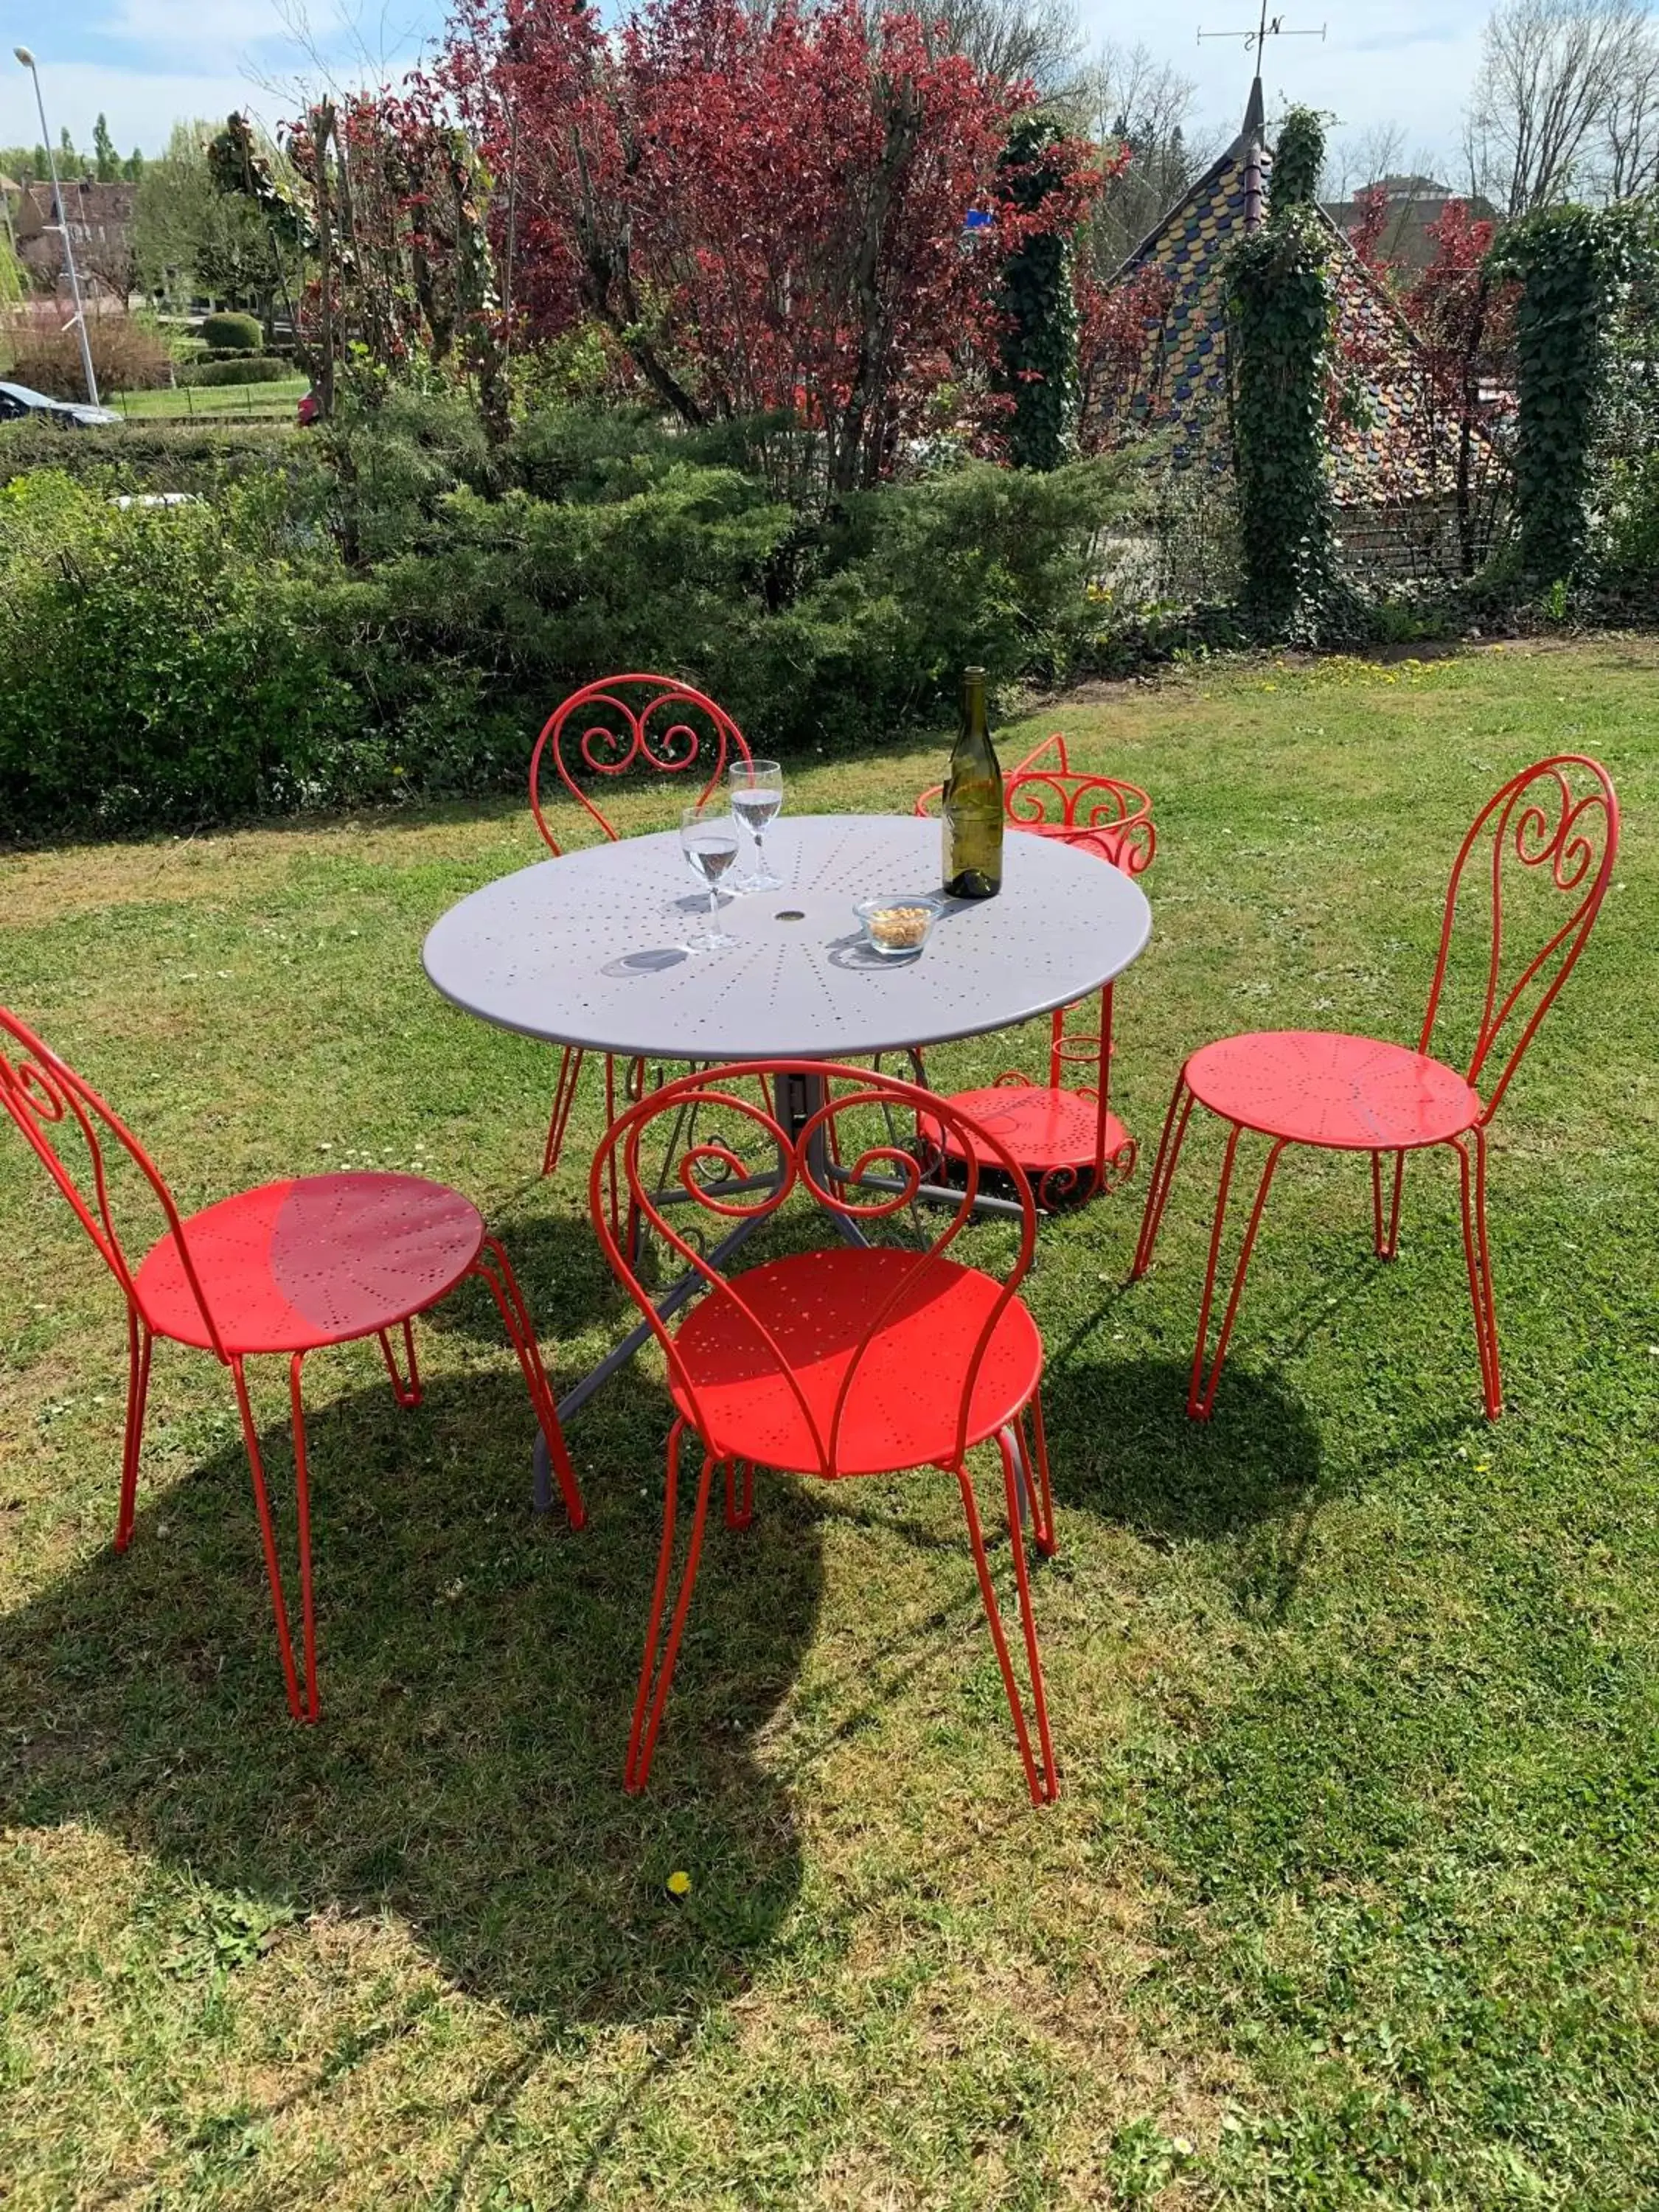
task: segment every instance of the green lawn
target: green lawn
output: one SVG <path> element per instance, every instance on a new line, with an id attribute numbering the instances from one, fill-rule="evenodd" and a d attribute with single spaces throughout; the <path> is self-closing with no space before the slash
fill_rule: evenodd
<path id="1" fill-rule="evenodd" d="M 240 416 L 278 416 L 289 420 L 310 385 L 303 375 L 252 384 L 167 388 L 116 395 L 107 404 L 132 420 Z"/>
<path id="2" fill-rule="evenodd" d="M 1151 1144 L 1182 1051 L 1224 1030 L 1299 1021 L 1413 1033 L 1450 853 L 1479 800 L 1510 769 L 1562 745 L 1607 759 L 1626 802 L 1626 842 L 1600 929 L 1496 1126 L 1493 1255 L 1510 1408 L 1483 1422 L 1449 1161 L 1413 1173 L 1398 1264 L 1372 1260 L 1364 1165 L 1297 1157 L 1281 1171 L 1213 1425 L 1182 1410 L 1218 1143 L 1192 1146 L 1152 1276 L 1124 1287 L 1144 1184 L 1047 1227 L 1030 1296 L 1046 1338 L 1060 1555 L 1036 1585 L 1065 1791 L 1052 1810 L 1028 1807 L 955 1502 L 944 1480 L 763 1486 L 751 1532 L 714 1530 L 648 1796 L 629 1801 L 618 1778 L 655 1540 L 665 1400 L 641 1366 L 571 1427 L 592 1519 L 580 1537 L 526 1514 L 529 1409 L 485 1302 L 462 1295 L 424 1331 L 428 1406 L 399 1413 L 370 1346 L 309 1363 L 325 1717 L 314 1731 L 287 1720 L 230 1387 L 204 1355 L 159 1349 L 136 1544 L 112 1556 L 125 1335 L 114 1291 L 17 1142 L 0 1139 L 0 2190 L 9 2207 L 1107 2206 L 1634 2208 L 1659 2203 L 1654 1842 L 1659 1805 L 1656 1074 L 1659 647 L 1609 640 L 1395 667 L 1254 665 L 1079 697 L 1032 721 L 1155 795 L 1154 941 L 1121 991 L 1119 1085 L 1130 1126 Z M 272 1173 L 369 1162 L 419 1165 L 475 1193 L 504 1232 L 561 1380 L 586 1367 L 623 1322 L 571 1176 L 536 1177 L 552 1055 L 441 1005 L 419 968 L 422 933 L 460 894 L 539 852 L 522 805 L 461 806 L 0 860 L 0 996 L 39 1022 L 145 1132 L 189 1204 Z M 796 808 L 897 808 L 939 769 L 939 744 L 796 773 Z M 937 1076 L 963 1078 L 1037 1050 L 1029 1037 L 938 1054 Z M 273 1463 L 286 1466 L 282 1376 L 258 1379 Z"/>

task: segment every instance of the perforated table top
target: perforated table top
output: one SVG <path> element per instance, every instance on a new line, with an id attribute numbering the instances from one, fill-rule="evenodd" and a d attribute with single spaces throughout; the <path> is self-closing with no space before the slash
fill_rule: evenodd
<path id="1" fill-rule="evenodd" d="M 793 1056 L 830 1058 L 933 1043 L 1006 1027 L 1084 996 L 1118 974 L 1142 951 L 1151 930 L 1150 908 L 1137 883 L 1097 857 L 1049 838 L 1007 836 L 1002 893 L 990 901 L 951 902 L 917 957 L 891 961 L 866 948 L 853 907 L 862 897 L 929 890 L 939 882 L 939 824 L 911 816 L 782 817 L 766 834 L 766 856 L 783 890 L 726 899 L 717 925 L 740 942 L 726 952 L 687 951 L 685 939 L 707 926 L 708 904 L 672 832 L 599 845 L 526 868 L 475 891 L 439 919 L 424 942 L 424 968 L 436 988 L 461 1008 L 524 1035 L 615 1054 L 710 1061 Z"/>

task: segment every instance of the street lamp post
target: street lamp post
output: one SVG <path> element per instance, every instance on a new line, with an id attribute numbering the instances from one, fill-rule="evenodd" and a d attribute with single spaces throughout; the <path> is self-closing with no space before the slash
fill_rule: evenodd
<path id="1" fill-rule="evenodd" d="M 58 179 L 52 138 L 46 119 L 37 66 L 32 51 L 20 45 L 14 49 L 16 60 L 30 72 L 33 81 L 48 169 L 63 237 L 65 260 L 74 307 L 74 321 L 78 331 L 82 366 L 89 403 L 95 407 L 99 400 L 88 329 L 75 261 L 67 209 Z"/>

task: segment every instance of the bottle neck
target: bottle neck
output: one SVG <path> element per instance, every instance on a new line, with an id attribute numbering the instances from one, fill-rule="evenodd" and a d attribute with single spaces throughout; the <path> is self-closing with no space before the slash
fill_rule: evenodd
<path id="1" fill-rule="evenodd" d="M 961 731 L 963 736 L 989 738 L 983 677 L 970 677 L 964 680 L 962 693 Z"/>

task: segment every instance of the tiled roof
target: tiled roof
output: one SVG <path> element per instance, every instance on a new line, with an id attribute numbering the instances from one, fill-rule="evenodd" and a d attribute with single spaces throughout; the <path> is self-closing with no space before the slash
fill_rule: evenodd
<path id="1" fill-rule="evenodd" d="M 1152 380 L 1154 413 L 1173 424 L 1176 459 L 1196 459 L 1224 418 L 1226 401 L 1224 248 L 1244 230 L 1249 143 L 1242 135 L 1168 213 L 1119 270 L 1119 281 L 1150 266 L 1171 287 L 1159 342 L 1161 359 Z M 1263 148 L 1257 155 L 1263 186 L 1271 173 L 1271 157 Z"/>
<path id="2" fill-rule="evenodd" d="M 1257 166 L 1264 209 L 1271 179 L 1271 152 L 1247 129 L 1165 216 L 1119 269 L 1116 283 L 1151 268 L 1164 279 L 1169 294 L 1141 392 L 1128 410 L 1133 419 L 1168 424 L 1176 465 L 1226 463 L 1226 250 L 1245 230 L 1250 168 Z M 1345 404 L 1332 444 L 1333 483 L 1339 504 L 1360 504 L 1424 496 L 1447 481 L 1446 461 L 1424 401 L 1422 371 L 1415 343 L 1401 316 L 1341 233 L 1329 226 Z"/>

